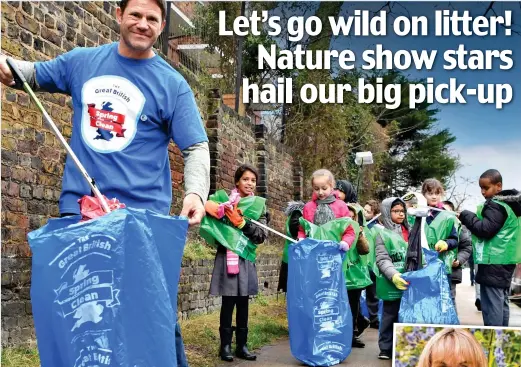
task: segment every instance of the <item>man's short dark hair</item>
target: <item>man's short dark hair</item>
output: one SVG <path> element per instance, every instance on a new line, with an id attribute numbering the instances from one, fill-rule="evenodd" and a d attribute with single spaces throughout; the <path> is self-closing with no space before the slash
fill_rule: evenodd
<path id="1" fill-rule="evenodd" d="M 490 169 L 486 171 L 480 176 L 480 179 L 489 179 L 492 184 L 502 183 L 502 177 L 499 171 L 495 169 Z"/>
<path id="2" fill-rule="evenodd" d="M 242 164 L 244 165 L 239 166 L 236 171 L 234 175 L 234 182 L 235 184 L 240 181 L 241 178 L 246 171 L 249 171 L 255 175 L 256 181 L 260 180 L 259 179 L 259 175 L 257 169 L 251 165 L 247 164 Z"/>
<path id="3" fill-rule="evenodd" d="M 452 209 L 450 210 L 455 211 L 455 206 L 453 202 L 449 200 L 447 200 L 443 201 L 444 206 L 445 205 L 447 205 Z"/>
<path id="4" fill-rule="evenodd" d="M 155 1 L 161 10 L 162 15 L 162 19 L 165 20 L 166 18 L 167 3 L 166 0 L 155 0 Z M 119 6 L 121 9 L 122 13 L 124 12 L 130 0 L 122 0 L 119 2 Z"/>

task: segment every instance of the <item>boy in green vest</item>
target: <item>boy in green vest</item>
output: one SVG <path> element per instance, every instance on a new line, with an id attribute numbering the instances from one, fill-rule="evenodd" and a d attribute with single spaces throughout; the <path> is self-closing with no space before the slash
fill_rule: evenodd
<path id="1" fill-rule="evenodd" d="M 475 281 L 480 284 L 480 294 L 482 313 L 485 326 L 508 326 L 509 320 L 509 303 L 508 294 L 513 274 L 517 263 L 521 263 L 521 194 L 516 190 L 502 190 L 502 175 L 496 169 L 489 169 L 480 176 L 479 183 L 482 195 L 487 199 L 484 204 L 479 207 L 476 214 L 466 210 L 459 215 L 460 220 L 474 236 L 473 246 L 475 263 L 479 265 Z"/>

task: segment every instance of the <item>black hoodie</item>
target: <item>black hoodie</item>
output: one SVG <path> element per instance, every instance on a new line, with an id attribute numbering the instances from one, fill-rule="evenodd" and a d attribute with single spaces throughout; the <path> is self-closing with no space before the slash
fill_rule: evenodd
<path id="1" fill-rule="evenodd" d="M 476 214 L 466 210 L 461 213 L 459 217 L 462 224 L 473 234 L 480 238 L 489 239 L 495 236 L 502 228 L 508 217 L 506 210 L 503 206 L 493 201 L 494 200 L 502 201 L 510 206 L 516 216 L 521 217 L 521 193 L 514 189 L 512 190 L 503 190 L 491 199 L 487 199 L 482 210 L 482 221 L 476 215 Z M 479 264 L 476 276 L 476 282 L 483 285 L 499 288 L 510 288 L 512 276 L 516 266 L 515 264 L 507 265 L 485 265 Z"/>

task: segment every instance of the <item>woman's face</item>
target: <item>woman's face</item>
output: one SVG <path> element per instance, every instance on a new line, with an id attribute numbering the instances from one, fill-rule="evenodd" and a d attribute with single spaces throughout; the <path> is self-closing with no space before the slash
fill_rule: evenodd
<path id="1" fill-rule="evenodd" d="M 374 216 L 374 214 L 370 205 L 366 204 L 364 207 L 364 211 L 365 219 L 368 220 L 372 219 Z"/>
<path id="2" fill-rule="evenodd" d="M 256 186 L 256 178 L 255 174 L 250 171 L 246 170 L 243 174 L 240 179 L 236 184 L 236 186 L 242 198 L 250 195 L 254 193 Z"/>
<path id="3" fill-rule="evenodd" d="M 322 200 L 330 196 L 333 190 L 332 184 L 327 176 L 318 176 L 313 178 L 312 187 L 314 192 L 318 198 L 318 199 Z"/>
<path id="4" fill-rule="evenodd" d="M 345 201 L 346 196 L 345 193 L 344 193 L 341 191 L 337 191 L 338 193 L 338 198 L 343 201 Z"/>

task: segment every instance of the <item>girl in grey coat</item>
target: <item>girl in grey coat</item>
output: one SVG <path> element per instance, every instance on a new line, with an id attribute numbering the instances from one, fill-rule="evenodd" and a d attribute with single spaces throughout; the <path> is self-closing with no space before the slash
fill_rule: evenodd
<path id="1" fill-rule="evenodd" d="M 374 225 L 381 227 L 394 232 L 402 237 L 405 242 L 408 242 L 409 230 L 408 223 L 406 219 L 406 204 L 402 199 L 393 197 L 384 200 L 381 204 L 381 214 L 380 221 L 381 225 Z M 378 342 L 380 350 L 379 359 L 389 360 L 392 356 L 393 338 L 393 324 L 398 321 L 398 316 L 401 299 L 394 300 L 383 300 L 383 310 L 380 327 L 379 340 Z M 392 259 L 385 245 L 382 235 L 377 234 L 375 242 L 376 264 L 380 273 L 395 285 L 398 290 L 402 290 L 406 289 L 407 283 L 401 277 L 400 272 L 396 269 Z"/>

